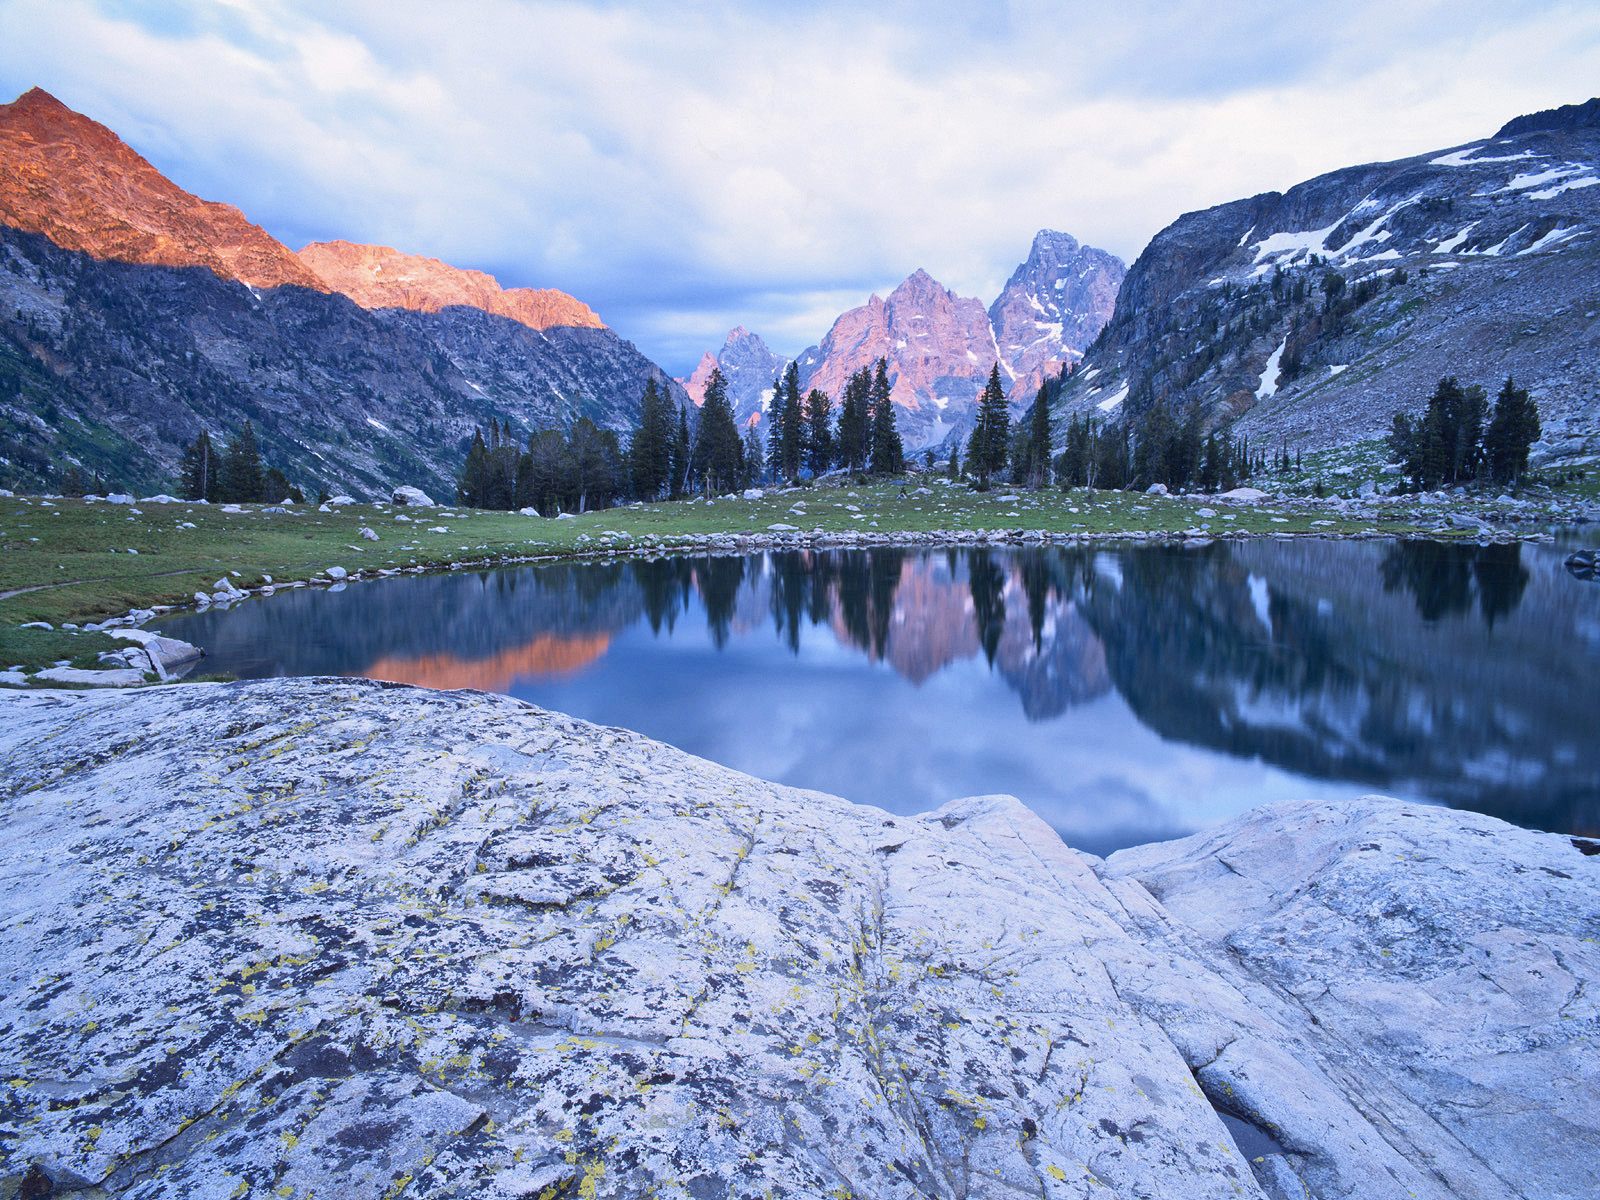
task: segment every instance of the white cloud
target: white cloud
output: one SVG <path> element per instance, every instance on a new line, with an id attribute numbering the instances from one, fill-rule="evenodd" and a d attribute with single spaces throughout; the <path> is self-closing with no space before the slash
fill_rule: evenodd
<path id="1" fill-rule="evenodd" d="M 1324 169 L 1445 147 L 1488 134 L 1510 115 L 1588 98 L 1600 33 L 1600 9 L 1574 4 L 1357 3 L 1336 7 L 1261 4 L 1076 4 L 809 6 L 522 3 L 494 0 L 469 6 L 366 0 L 333 7 L 294 0 L 193 0 L 189 5 L 79 0 L 0 0 L 0 82 L 17 92 L 36 82 L 114 127 L 185 187 L 235 204 L 289 242 L 336 236 L 388 243 L 496 272 L 505 282 L 566 287 L 671 368 L 684 370 L 734 322 L 751 326 L 789 354 L 822 335 L 832 314 L 921 266 L 962 293 L 992 296 L 1041 226 L 1059 227 L 1129 258 L 1178 213 L 1295 182 Z"/>

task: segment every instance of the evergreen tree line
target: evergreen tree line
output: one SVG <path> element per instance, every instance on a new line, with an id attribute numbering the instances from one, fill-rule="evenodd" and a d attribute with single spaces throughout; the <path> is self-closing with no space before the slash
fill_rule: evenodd
<path id="1" fill-rule="evenodd" d="M 898 428 L 885 359 L 881 358 L 871 367 L 861 368 L 848 379 L 842 395 L 836 428 L 833 398 L 815 388 L 801 398 L 797 364 L 791 363 L 775 382 L 769 410 L 764 479 L 794 483 L 805 469 L 814 477 L 838 466 L 857 473 L 896 475 L 906 470 L 903 442 Z"/>
<path id="2" fill-rule="evenodd" d="M 186 447 L 180 460 L 179 491 L 183 499 L 230 503 L 274 503 L 285 500 L 304 502 L 302 490 L 293 485 L 279 468 L 265 466 L 252 423 L 248 419 L 237 435 L 225 447 L 217 447 L 206 430 L 201 430 L 193 443 Z"/>
<path id="3" fill-rule="evenodd" d="M 1529 451 L 1542 432 L 1537 407 L 1527 390 L 1520 387 L 1508 376 L 1495 400 L 1491 415 L 1485 390 L 1477 385 L 1464 386 L 1454 377 L 1442 377 L 1419 419 L 1404 413 L 1395 414 L 1389 438 L 1390 452 L 1402 465 L 1410 487 L 1420 490 L 1479 480 L 1513 486 L 1527 471 Z"/>
<path id="4" fill-rule="evenodd" d="M 579 417 L 566 433 L 549 429 L 531 434 L 525 446 L 517 440 L 508 423 L 490 421 L 487 437 L 482 429 L 475 430 L 458 485 L 458 503 L 476 508 L 506 510 L 531 508 L 546 516 L 608 507 L 633 494 L 632 464 L 622 450 L 615 431 L 600 428 L 589 417 Z"/>

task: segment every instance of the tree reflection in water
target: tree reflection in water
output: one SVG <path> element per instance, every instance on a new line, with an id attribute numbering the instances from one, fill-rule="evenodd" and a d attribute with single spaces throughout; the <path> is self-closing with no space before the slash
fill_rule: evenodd
<path id="1" fill-rule="evenodd" d="M 757 556 L 704 555 L 403 578 L 332 593 L 303 591 L 167 622 L 169 632 L 207 647 L 211 669 L 239 674 L 365 674 L 441 686 L 491 687 L 537 697 L 541 680 L 562 679 L 562 696 L 603 720 L 629 716 L 633 696 L 663 687 L 652 643 L 677 648 L 670 670 L 690 673 L 701 690 L 749 686 L 752 707 L 783 697 L 788 712 L 826 723 L 844 680 L 795 684 L 831 645 L 830 670 L 846 670 L 840 647 L 911 685 L 867 706 L 862 733 L 909 774 L 929 748 L 899 741 L 930 681 L 972 670 L 1021 701 L 1006 717 L 965 683 L 984 719 L 1050 725 L 1082 770 L 1078 710 L 1110 722 L 1108 702 L 1167 746 L 1199 748 L 1241 763 L 1265 763 L 1299 778 L 1430 797 L 1550 828 L 1593 834 L 1600 825 L 1600 742 L 1591 731 L 1600 703 L 1600 591 L 1571 579 L 1553 549 L 1420 542 L 1346 543 L 1295 541 L 1218 542 L 1206 548 L 785 551 Z M 1009 745 L 1002 730 L 980 750 L 1003 772 Z"/>

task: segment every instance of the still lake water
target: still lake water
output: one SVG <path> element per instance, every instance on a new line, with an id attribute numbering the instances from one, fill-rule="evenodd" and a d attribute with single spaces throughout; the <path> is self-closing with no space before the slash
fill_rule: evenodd
<path id="1" fill-rule="evenodd" d="M 622 726 L 762 777 L 912 814 L 964 795 L 1007 791 L 1031 805 L 1073 845 L 1096 853 L 1193 832 L 1275 799 L 1350 797 L 1373 791 L 1485 811 L 1525 826 L 1600 834 L 1600 586 L 1572 578 L 1554 547 L 1294 541 L 1220 542 L 1204 548 L 825 551 L 554 565 L 377 580 L 330 591 L 305 589 L 165 621 L 161 630 L 206 648 L 205 670 L 251 677 L 328 673 L 505 693 L 598 722 Z"/>

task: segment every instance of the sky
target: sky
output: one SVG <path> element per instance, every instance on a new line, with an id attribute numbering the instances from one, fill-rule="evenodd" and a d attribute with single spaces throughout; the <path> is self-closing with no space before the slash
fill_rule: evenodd
<path id="1" fill-rule="evenodd" d="M 292 247 L 332 238 L 381 243 L 494 273 L 506 286 L 557 287 L 576 295 L 669 371 L 683 376 L 738 323 L 789 355 L 819 340 L 837 314 L 922 268 L 959 293 L 992 300 L 1041 228 L 1060 229 L 1131 261 L 1153 235 L 1183 212 L 1290 185 L 1324 171 L 1484 139 L 1513 115 L 1586 99 L 1600 89 L 1600 3 L 1523 0 L 1348 0 L 1335 4 L 1250 0 L 1014 0 L 819 0 L 566 0 L 0 0 L 0 90 L 7 100 L 35 84 L 112 128 L 184 188 L 234 205 Z"/>

